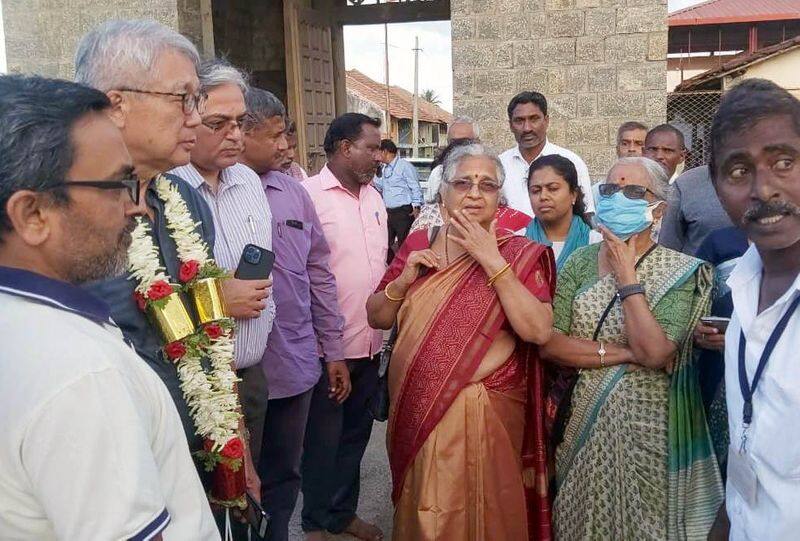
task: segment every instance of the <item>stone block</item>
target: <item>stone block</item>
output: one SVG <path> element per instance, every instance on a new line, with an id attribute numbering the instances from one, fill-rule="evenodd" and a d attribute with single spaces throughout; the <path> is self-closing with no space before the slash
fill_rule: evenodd
<path id="1" fill-rule="evenodd" d="M 577 94 L 576 101 L 577 99 L 577 114 L 578 118 L 585 118 L 597 116 L 597 95 L 593 93 L 586 93 L 584 94 Z"/>
<path id="2" fill-rule="evenodd" d="M 492 51 L 492 57 L 491 67 L 500 68 L 512 68 L 514 65 L 514 51 L 512 43 L 504 43 L 495 47 Z"/>
<path id="3" fill-rule="evenodd" d="M 549 75 L 549 70 L 545 68 L 528 68 L 524 69 L 515 69 L 515 75 L 514 80 L 515 92 L 520 92 L 524 90 L 534 90 L 542 92 L 548 92 L 547 88 Z"/>
<path id="4" fill-rule="evenodd" d="M 605 38 L 602 36 L 585 36 L 577 38 L 576 45 L 576 51 L 575 56 L 576 62 L 585 63 L 602 63 L 605 57 L 604 46 Z"/>
<path id="5" fill-rule="evenodd" d="M 574 65 L 574 66 L 556 67 L 550 69 L 548 73 L 548 94 L 572 93 L 587 90 L 587 79 L 589 67 L 580 65 Z"/>
<path id="6" fill-rule="evenodd" d="M 617 17 L 617 32 L 622 34 L 631 33 L 664 31 L 667 27 L 667 10 L 665 5 L 654 5 L 650 4 L 645 6 L 633 6 L 618 10 Z"/>
<path id="7" fill-rule="evenodd" d="M 588 71 L 587 80 L 588 90 L 594 92 L 604 92 L 615 91 L 617 87 L 617 77 L 616 66 L 602 65 L 600 66 L 591 66 Z"/>
<path id="8" fill-rule="evenodd" d="M 560 94 L 556 95 L 547 96 L 548 104 L 548 113 L 551 118 L 562 119 L 571 119 L 576 117 L 577 111 L 577 102 L 575 94 Z"/>
<path id="9" fill-rule="evenodd" d="M 539 65 L 537 41 L 531 40 L 526 41 L 519 41 L 514 43 L 514 66 L 517 68 L 534 66 Z"/>
<path id="10" fill-rule="evenodd" d="M 645 97 L 643 92 L 607 92 L 598 95 L 598 115 L 605 117 L 619 117 L 624 116 L 639 117 L 645 115 Z"/>
<path id="11" fill-rule="evenodd" d="M 566 137 L 566 142 L 569 147 L 588 144 L 597 145 L 607 145 L 607 139 L 608 121 L 604 119 L 579 118 L 574 120 L 570 120 L 567 124 Z"/>
<path id="12" fill-rule="evenodd" d="M 503 39 L 512 40 L 523 40 L 538 39 L 546 33 L 545 16 L 545 12 L 535 12 L 522 17 L 511 15 L 505 17 L 503 28 Z"/>
<path id="13" fill-rule="evenodd" d="M 647 90 L 666 89 L 666 70 L 663 62 L 645 62 L 643 63 L 631 63 L 621 64 L 617 69 L 618 89 L 622 91 Z"/>
<path id="14" fill-rule="evenodd" d="M 593 8 L 598 7 L 602 5 L 602 0 L 577 0 L 576 4 L 576 8 L 580 9 Z"/>
<path id="15" fill-rule="evenodd" d="M 451 25 L 451 35 L 453 41 L 469 40 L 474 38 L 476 33 L 476 24 L 474 18 L 465 16 L 466 17 L 461 17 L 453 18 Z"/>
<path id="16" fill-rule="evenodd" d="M 584 15 L 582 11 L 553 11 L 547 13 L 547 36 L 552 37 L 574 37 L 583 35 L 584 31 Z"/>
<path id="17" fill-rule="evenodd" d="M 538 58 L 539 58 L 539 64 L 543 66 L 556 65 L 567 65 L 575 62 L 575 38 L 556 38 L 552 39 L 541 39 Z"/>
<path id="18" fill-rule="evenodd" d="M 660 118 L 662 123 L 667 115 L 667 106 L 666 93 L 662 90 L 652 90 L 644 93 L 645 105 L 645 112 L 648 117 Z"/>
<path id="19" fill-rule="evenodd" d="M 606 145 L 580 145 L 571 149 L 579 155 L 584 161 L 589 169 L 590 177 L 595 181 L 605 178 L 610 168 L 616 159 L 615 149 Z"/>
<path id="20" fill-rule="evenodd" d="M 563 10 L 574 9 L 576 6 L 576 0 L 545 0 L 545 7 L 547 11 L 554 10 Z"/>
<path id="21" fill-rule="evenodd" d="M 509 76 L 508 71 L 502 70 L 492 70 L 490 71 L 479 72 L 475 74 L 475 91 L 477 95 L 491 95 L 512 93 L 515 91 L 514 82 L 514 78 Z"/>
<path id="22" fill-rule="evenodd" d="M 451 14 L 452 20 L 456 20 L 459 15 L 465 15 L 472 12 L 474 0 L 451 0 L 450 4 L 451 8 Z"/>
<path id="23" fill-rule="evenodd" d="M 476 34 L 478 39 L 487 39 L 496 40 L 501 37 L 501 22 L 498 18 L 492 17 L 480 17 L 477 21 L 477 30 Z"/>
<path id="24" fill-rule="evenodd" d="M 588 36 L 606 36 L 614 34 L 616 30 L 616 9 L 599 8 L 597 9 L 590 9 L 585 12 L 585 34 Z"/>
<path id="25" fill-rule="evenodd" d="M 666 60 L 668 44 L 668 33 L 665 29 L 664 31 L 652 32 L 648 34 L 648 49 L 647 60 Z"/>
<path id="26" fill-rule="evenodd" d="M 486 46 L 482 44 L 477 44 L 474 42 L 454 42 L 452 48 L 452 66 L 454 70 L 467 70 L 480 68 L 485 66 L 487 62 L 486 50 Z"/>
<path id="27" fill-rule="evenodd" d="M 605 44 L 605 62 L 612 64 L 618 64 L 628 62 L 643 61 L 647 59 L 648 49 L 648 34 L 619 34 L 606 37 Z"/>
<path id="28" fill-rule="evenodd" d="M 567 146 L 566 133 L 568 120 L 564 119 L 554 118 L 551 115 L 549 126 L 547 132 L 547 136 L 549 140 L 561 146 Z"/>
<path id="29" fill-rule="evenodd" d="M 527 0 L 494 0 L 486 3 L 490 4 L 492 13 L 521 13 L 528 10 Z"/>
<path id="30" fill-rule="evenodd" d="M 473 73 L 469 72 L 453 71 L 453 89 L 454 97 L 458 95 L 471 95 L 474 91 L 474 77 Z"/>

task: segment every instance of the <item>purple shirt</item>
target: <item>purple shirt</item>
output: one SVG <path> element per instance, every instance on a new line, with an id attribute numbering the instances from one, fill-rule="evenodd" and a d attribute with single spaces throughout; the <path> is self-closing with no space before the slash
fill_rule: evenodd
<path id="1" fill-rule="evenodd" d="M 272 211 L 273 249 L 276 255 L 273 277 L 273 297 L 278 308 L 262 363 L 268 384 L 270 400 L 298 395 L 312 388 L 319 380 L 321 373 L 318 344 L 326 361 L 344 360 L 343 335 L 344 319 L 338 304 L 336 281 L 329 265 L 330 250 L 312 201 L 306 190 L 294 178 L 282 173 L 272 171 L 261 176 L 262 183 Z"/>

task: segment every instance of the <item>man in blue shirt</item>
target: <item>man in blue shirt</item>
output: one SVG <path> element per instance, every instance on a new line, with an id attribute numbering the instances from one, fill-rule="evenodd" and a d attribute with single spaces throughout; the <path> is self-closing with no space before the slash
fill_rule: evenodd
<path id="1" fill-rule="evenodd" d="M 398 151 L 395 143 L 388 139 L 383 139 L 380 148 L 384 165 L 381 176 L 376 176 L 373 183 L 374 187 L 381 193 L 387 209 L 388 217 L 387 221 L 389 250 L 387 256 L 389 264 L 394 256 L 394 252 L 401 246 L 409 232 L 423 202 L 423 198 L 416 168 L 409 162 L 397 156 Z"/>

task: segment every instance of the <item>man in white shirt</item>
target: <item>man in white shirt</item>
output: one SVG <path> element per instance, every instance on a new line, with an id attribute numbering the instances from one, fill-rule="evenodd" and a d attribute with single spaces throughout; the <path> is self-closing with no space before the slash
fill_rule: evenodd
<path id="1" fill-rule="evenodd" d="M 729 539 L 724 525 L 727 510 L 731 539 L 797 539 L 800 534 L 800 366 L 797 350 L 800 345 L 800 162 L 800 101 L 771 82 L 752 78 L 737 85 L 723 99 L 712 127 L 712 158 L 709 168 L 719 199 L 734 223 L 744 231 L 752 243 L 727 280 L 732 292 L 734 313 L 725 335 L 725 380 L 730 436 L 726 503 L 721 510 L 710 539 Z"/>
<path id="2" fill-rule="evenodd" d="M 125 265 L 139 193 L 132 160 L 119 131 L 107 114 L 112 104 L 102 92 L 69 82 L 30 77 L 2 76 L 0 80 L 0 307 L 0 434 L 0 539 L 191 539 L 214 540 L 220 538 L 192 459 L 176 407 L 162 381 L 125 341 L 104 303 L 76 285 L 117 273 Z"/>
<path id="3" fill-rule="evenodd" d="M 547 100 L 543 94 L 533 91 L 524 91 L 513 97 L 508 106 L 507 111 L 510 128 L 517 142 L 517 146 L 507 150 L 499 156 L 506 175 L 503 191 L 509 206 L 534 217 L 527 186 L 528 172 L 531 164 L 537 157 L 555 154 L 568 158 L 576 166 L 579 184 L 583 193 L 587 213 L 594 213 L 594 204 L 591 188 L 591 182 L 587 166 L 581 158 L 573 152 L 549 142 L 547 136 L 549 121 Z"/>
<path id="4" fill-rule="evenodd" d="M 259 178 L 253 170 L 238 162 L 244 149 L 243 124 L 248 121 L 244 97 L 247 86 L 243 73 L 225 61 L 212 60 L 201 64 L 198 73 L 201 93 L 209 95 L 201 124 L 196 130 L 197 142 L 190 154 L 190 163 L 173 169 L 171 173 L 183 179 L 195 188 L 211 209 L 215 231 L 214 258 L 221 267 L 234 274 L 246 245 L 251 244 L 267 250 L 272 250 L 271 211 Z M 260 486 L 254 465 L 258 462 L 268 397 L 267 383 L 260 364 L 275 317 L 275 305 L 271 295 L 272 280 L 265 278 L 256 280 L 231 279 L 224 293 L 228 313 L 236 320 L 235 365 L 240 382 L 238 387 L 244 420 L 250 434 L 249 447 L 253 461 L 245 460 L 249 493 L 260 501 Z"/>

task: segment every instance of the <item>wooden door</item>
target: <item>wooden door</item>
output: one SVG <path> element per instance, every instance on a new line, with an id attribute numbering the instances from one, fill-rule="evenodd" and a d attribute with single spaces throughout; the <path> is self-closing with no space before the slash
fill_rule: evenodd
<path id="1" fill-rule="evenodd" d="M 330 23 L 322 13 L 312 10 L 298 7 L 295 0 L 285 0 L 284 6 L 287 76 L 287 86 L 289 113 L 298 123 L 298 149 L 305 149 L 299 152 L 299 161 L 308 170 L 309 174 L 314 174 L 322 168 L 326 160 L 323 144 L 327 129 L 336 114 L 333 49 Z"/>

